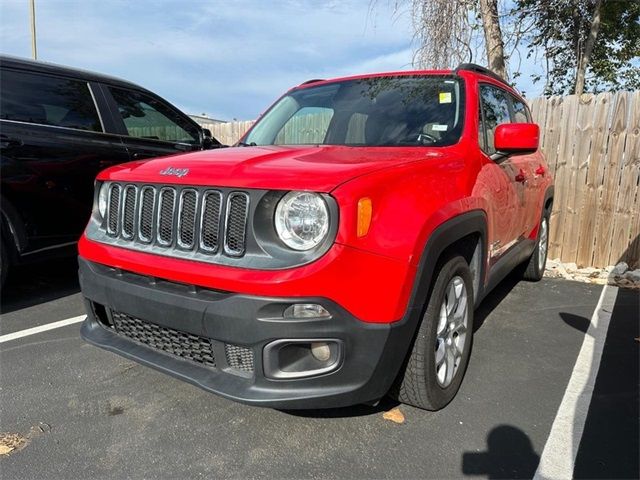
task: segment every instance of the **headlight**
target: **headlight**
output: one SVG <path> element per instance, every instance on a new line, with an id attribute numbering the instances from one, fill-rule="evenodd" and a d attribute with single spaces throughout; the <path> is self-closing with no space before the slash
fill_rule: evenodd
<path id="1" fill-rule="evenodd" d="M 98 211 L 101 217 L 104 218 L 106 211 L 107 206 L 108 186 L 106 182 L 101 185 L 98 197 Z"/>
<path id="2" fill-rule="evenodd" d="M 329 229 L 329 215 L 326 203 L 320 194 L 306 192 L 288 192 L 280 201 L 277 206 L 275 216 L 275 226 L 280 239 L 290 248 L 301 251 L 308 250 L 317 246 L 326 236 Z"/>

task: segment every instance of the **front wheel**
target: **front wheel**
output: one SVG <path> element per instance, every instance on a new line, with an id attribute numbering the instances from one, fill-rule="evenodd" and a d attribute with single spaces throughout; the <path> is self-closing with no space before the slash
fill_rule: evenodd
<path id="1" fill-rule="evenodd" d="M 394 395 L 400 402 L 429 410 L 439 410 L 451 401 L 459 389 L 468 363 L 471 347 L 473 331 L 473 289 L 472 276 L 467 262 L 460 256 L 454 256 L 445 262 L 439 271 L 412 349 L 404 369 L 397 382 Z"/>

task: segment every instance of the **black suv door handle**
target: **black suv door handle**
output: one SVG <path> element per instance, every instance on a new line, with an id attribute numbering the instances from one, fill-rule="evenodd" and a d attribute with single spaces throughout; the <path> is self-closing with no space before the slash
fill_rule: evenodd
<path id="1" fill-rule="evenodd" d="M 24 143 L 21 139 L 15 138 L 11 138 L 5 135 L 0 135 L 0 148 L 4 149 L 5 148 L 22 146 Z"/>

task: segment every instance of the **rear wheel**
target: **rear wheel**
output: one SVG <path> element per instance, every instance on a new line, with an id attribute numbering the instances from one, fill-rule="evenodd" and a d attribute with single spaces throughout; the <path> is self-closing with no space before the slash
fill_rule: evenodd
<path id="1" fill-rule="evenodd" d="M 549 228 L 549 212 L 545 211 L 539 227 L 538 237 L 535 248 L 527 264 L 523 274 L 523 278 L 530 281 L 538 281 L 543 278 L 548 252 Z"/>
<path id="2" fill-rule="evenodd" d="M 468 363 L 472 340 L 473 328 L 473 289 L 470 268 L 462 256 L 454 256 L 444 263 L 439 271 L 412 349 L 405 367 L 398 380 L 394 395 L 400 402 L 429 410 L 440 410 L 451 401 L 459 389 Z"/>

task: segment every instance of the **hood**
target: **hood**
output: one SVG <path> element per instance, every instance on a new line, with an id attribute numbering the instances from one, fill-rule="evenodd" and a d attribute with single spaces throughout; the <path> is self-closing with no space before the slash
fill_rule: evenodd
<path id="1" fill-rule="evenodd" d="M 357 177 L 381 169 L 444 155 L 444 149 L 385 147 L 309 146 L 261 146 L 227 148 L 175 155 L 147 161 L 126 163 L 108 169 L 99 174 L 98 179 L 128 182 L 143 182 L 156 183 L 283 190 L 309 190 L 328 193 L 340 184 Z"/>

